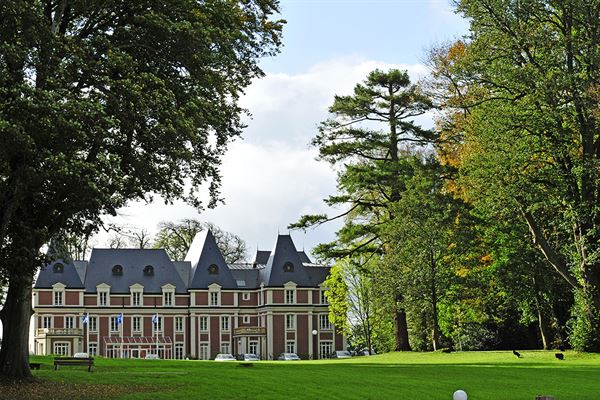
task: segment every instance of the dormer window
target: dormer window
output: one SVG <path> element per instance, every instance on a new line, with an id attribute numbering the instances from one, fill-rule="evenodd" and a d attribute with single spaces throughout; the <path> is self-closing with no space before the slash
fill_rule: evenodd
<path id="1" fill-rule="evenodd" d="M 143 272 L 145 276 L 153 276 L 154 274 L 154 270 L 153 266 L 149 265 L 147 265 L 146 267 L 145 265 Z"/>
<path id="2" fill-rule="evenodd" d="M 143 306 L 143 290 L 145 288 L 141 285 L 136 283 L 130 287 L 131 301 L 131 305 L 134 306 Z"/>
<path id="3" fill-rule="evenodd" d="M 66 286 L 63 284 L 59 282 L 57 282 L 57 283 L 53 285 L 53 305 L 56 306 L 62 306 L 64 305 L 65 295 L 65 290 Z"/>
<path id="4" fill-rule="evenodd" d="M 104 283 L 103 283 L 96 286 L 97 294 L 97 305 L 100 306 L 110 306 L 110 286 Z"/>
<path id="5" fill-rule="evenodd" d="M 208 267 L 208 272 L 210 275 L 214 275 L 218 274 L 219 269 L 217 265 L 213 264 Z"/>
<path id="6" fill-rule="evenodd" d="M 167 284 L 163 286 L 162 285 L 163 299 L 163 306 L 173 306 L 174 304 L 175 287 L 171 284 Z"/>
<path id="7" fill-rule="evenodd" d="M 283 267 L 283 271 L 286 272 L 292 272 L 294 271 L 294 267 L 293 263 L 290 262 L 286 262 Z"/>
<path id="8" fill-rule="evenodd" d="M 114 265 L 112 269 L 112 274 L 116 276 L 120 276 L 123 275 L 123 267 L 120 265 Z"/>
<path id="9" fill-rule="evenodd" d="M 55 263 L 53 267 L 53 272 L 56 273 L 63 273 L 64 271 L 64 265 L 60 263 Z"/>

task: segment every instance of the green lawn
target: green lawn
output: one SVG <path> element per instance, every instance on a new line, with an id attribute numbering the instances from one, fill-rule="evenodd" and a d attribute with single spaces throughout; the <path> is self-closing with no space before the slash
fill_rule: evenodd
<path id="1" fill-rule="evenodd" d="M 142 360 L 126 360 L 96 359 L 95 372 L 88 374 L 85 367 L 65 367 L 58 371 L 53 371 L 51 357 L 32 357 L 32 361 L 41 360 L 43 369 L 33 372 L 35 376 L 47 381 L 32 394 L 23 397 L 60 398 L 183 399 L 442 399 L 451 399 L 455 389 L 464 389 L 471 399 L 534 399 L 537 394 L 553 395 L 559 400 L 576 399 L 600 399 L 600 355 L 566 352 L 564 361 L 555 360 L 553 352 L 523 351 L 523 358 L 518 359 L 509 352 L 470 352 L 446 354 L 438 353 L 395 353 L 344 360 L 332 360 L 289 362 L 258 362 L 251 368 L 240 367 L 238 362 Z M 0 398 L 10 395 L 5 385 L 0 392 Z M 22 395 L 28 388 L 18 388 Z M 39 389 L 47 385 L 50 389 Z"/>

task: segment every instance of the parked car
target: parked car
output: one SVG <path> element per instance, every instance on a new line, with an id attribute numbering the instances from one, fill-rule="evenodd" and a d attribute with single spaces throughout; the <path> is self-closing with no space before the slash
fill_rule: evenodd
<path id="1" fill-rule="evenodd" d="M 214 360 L 215 361 L 234 361 L 236 360 L 233 356 L 232 354 L 217 354 L 217 355 Z"/>
<path id="2" fill-rule="evenodd" d="M 242 361 L 260 361 L 260 359 L 257 355 L 249 353 L 243 353 L 245 354 L 241 354 L 237 355 L 237 360 Z"/>
<path id="3" fill-rule="evenodd" d="M 336 351 L 331 354 L 330 358 L 340 359 L 345 358 L 351 358 L 352 356 L 352 354 L 348 351 Z"/>
<path id="4" fill-rule="evenodd" d="M 299 356 L 298 358 L 298 355 L 294 353 L 282 353 L 278 358 L 278 360 L 285 361 L 290 361 L 301 360 Z"/>
<path id="5" fill-rule="evenodd" d="M 160 359 L 159 358 L 158 354 L 146 354 L 145 359 L 149 359 L 154 360 Z"/>

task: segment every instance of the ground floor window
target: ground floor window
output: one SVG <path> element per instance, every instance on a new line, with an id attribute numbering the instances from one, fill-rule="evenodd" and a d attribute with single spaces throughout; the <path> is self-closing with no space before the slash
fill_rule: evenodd
<path id="1" fill-rule="evenodd" d="M 56 355 L 63 356 L 70 356 L 70 343 L 66 342 L 55 342 L 54 345 L 53 353 Z"/>
<path id="2" fill-rule="evenodd" d="M 287 341 L 286 344 L 286 352 L 289 353 L 296 353 L 296 345 L 294 341 Z"/>
<path id="3" fill-rule="evenodd" d="M 98 347 L 97 343 L 90 343 L 88 348 L 88 352 L 90 356 L 95 356 L 98 354 L 97 349 L 98 351 Z"/>
<path id="4" fill-rule="evenodd" d="M 180 360 L 184 358 L 184 344 L 182 343 L 176 343 L 175 346 L 175 359 L 179 359 Z"/>
<path id="5" fill-rule="evenodd" d="M 248 345 L 248 352 L 252 354 L 258 355 L 258 342 L 256 341 L 250 341 Z"/>
<path id="6" fill-rule="evenodd" d="M 230 346 L 229 342 L 224 342 L 226 343 L 221 343 L 221 353 L 225 354 L 229 354 L 230 352 Z"/>
<path id="7" fill-rule="evenodd" d="M 333 352 L 333 343 L 330 341 L 323 341 L 319 342 L 319 357 L 320 359 L 329 358 Z"/>
<path id="8" fill-rule="evenodd" d="M 209 347 L 208 343 L 202 343 L 200 344 L 199 353 L 199 358 L 202 360 L 209 360 L 210 358 Z"/>

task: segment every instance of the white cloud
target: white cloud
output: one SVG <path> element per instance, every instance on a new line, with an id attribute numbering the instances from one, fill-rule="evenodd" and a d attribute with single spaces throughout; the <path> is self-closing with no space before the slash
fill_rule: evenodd
<path id="1" fill-rule="evenodd" d="M 278 231 L 287 232 L 286 226 L 303 214 L 323 213 L 328 211 L 322 200 L 335 192 L 335 174 L 329 165 L 315 160 L 317 151 L 307 146 L 316 133 L 316 125 L 327 117 L 327 109 L 332 102 L 335 94 L 350 94 L 355 84 L 363 80 L 369 72 L 377 68 L 384 69 L 395 68 L 408 70 L 412 80 L 416 81 L 427 72 L 426 67 L 420 64 L 410 65 L 383 63 L 353 56 L 333 59 L 315 65 L 305 72 L 297 74 L 272 73 L 253 83 L 241 103 L 253 114 L 242 140 L 232 144 L 224 159 L 222 167 L 223 184 L 222 191 L 226 204 L 205 212 L 200 217 L 193 208 L 182 203 L 166 206 L 159 201 L 149 205 L 137 203 L 122 210 L 116 222 L 132 224 L 155 230 L 157 223 L 163 220 L 177 220 L 188 217 L 197 217 L 214 223 L 226 230 L 236 233 L 246 240 L 251 249 L 259 244 L 262 249 L 271 249 Z M 333 240 L 335 231 L 341 225 L 338 221 L 305 233 L 292 233 L 297 246 L 309 250 L 319 243 Z"/>

